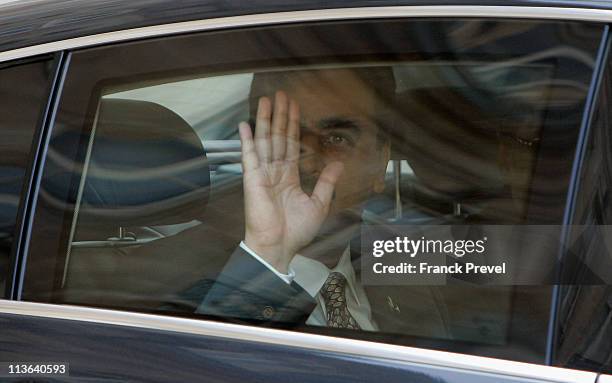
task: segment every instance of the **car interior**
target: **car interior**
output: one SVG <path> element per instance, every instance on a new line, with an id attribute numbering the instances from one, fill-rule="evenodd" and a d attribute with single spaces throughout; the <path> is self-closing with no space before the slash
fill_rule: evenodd
<path id="1" fill-rule="evenodd" d="M 240 144 L 234 127 L 248 112 L 248 88 L 251 78 L 243 76 L 241 86 L 246 88 L 241 102 L 232 102 L 200 121 L 161 97 L 177 84 L 170 83 L 105 95 L 101 99 L 79 190 L 69 249 L 66 258 L 59 301 L 71 303 L 178 313 L 193 313 L 243 235 L 244 229 Z M 499 158 L 504 139 L 528 142 L 517 149 L 529 165 L 533 162 L 537 148 L 539 111 L 501 97 L 489 89 L 460 84 L 451 86 L 424 81 L 417 87 L 398 80 L 397 94 L 402 122 L 392 134 L 392 157 L 387 168 L 385 192 L 369 201 L 361 218 L 363 222 L 385 225 L 514 224 L 527 223 L 527 195 L 530 173 L 517 181 L 505 176 Z M 451 285 L 434 287 L 436 297 L 445 310 L 453 339 L 487 347 L 513 342 L 531 344 L 533 332 L 546 333 L 550 289 L 501 286 L 474 286 L 461 281 L 452 281 Z M 404 304 L 421 320 L 411 336 L 429 337 L 426 314 L 413 302 Z M 73 145 L 79 137 L 68 136 L 57 139 L 63 145 Z M 538 343 L 519 352 L 538 354 L 542 345 Z M 404 71 L 413 79 L 415 68 L 395 68 L 397 77 Z M 58 175 L 57 188 L 70 184 Z M 57 174 L 62 174 L 62 164 L 59 158 L 55 163 Z M 419 287 L 405 287 L 407 292 L 417 292 Z M 476 293 L 479 299 L 464 299 Z"/>

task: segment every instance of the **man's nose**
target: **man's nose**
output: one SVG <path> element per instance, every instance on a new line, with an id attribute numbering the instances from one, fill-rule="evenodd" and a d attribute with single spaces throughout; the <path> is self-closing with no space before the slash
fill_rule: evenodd
<path id="1" fill-rule="evenodd" d="M 322 169 L 323 165 L 323 153 L 320 152 L 316 141 L 307 139 L 304 139 L 301 144 L 300 163 L 300 167 L 301 171 L 307 173 L 305 174 L 314 175 L 320 173 Z"/>

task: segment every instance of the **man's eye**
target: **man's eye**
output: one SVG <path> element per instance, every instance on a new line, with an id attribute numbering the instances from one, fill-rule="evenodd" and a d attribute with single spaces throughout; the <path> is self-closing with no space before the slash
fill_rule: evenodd
<path id="1" fill-rule="evenodd" d="M 322 145 L 325 147 L 332 147 L 345 146 L 350 144 L 350 141 L 345 137 L 341 135 L 331 134 L 323 137 L 322 138 Z"/>

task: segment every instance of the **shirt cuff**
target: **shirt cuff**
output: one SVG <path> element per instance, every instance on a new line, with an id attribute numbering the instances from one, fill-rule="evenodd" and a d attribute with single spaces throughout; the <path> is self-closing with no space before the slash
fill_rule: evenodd
<path id="1" fill-rule="evenodd" d="M 240 243 L 240 247 L 254 258 L 265 266 L 286 283 L 291 284 L 295 277 L 295 273 L 293 269 L 289 266 L 288 270 L 288 274 L 284 274 L 279 272 L 272 266 L 267 262 L 259 256 L 252 250 L 242 241 Z"/>

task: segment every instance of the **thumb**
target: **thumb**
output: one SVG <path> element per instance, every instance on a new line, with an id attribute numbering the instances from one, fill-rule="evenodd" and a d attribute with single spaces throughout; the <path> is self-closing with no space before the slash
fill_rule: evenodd
<path id="1" fill-rule="evenodd" d="M 313 191 L 311 198 L 318 203 L 321 208 L 326 212 L 329 207 L 337 181 L 344 169 L 343 163 L 337 161 L 328 164 L 321 173 Z"/>

